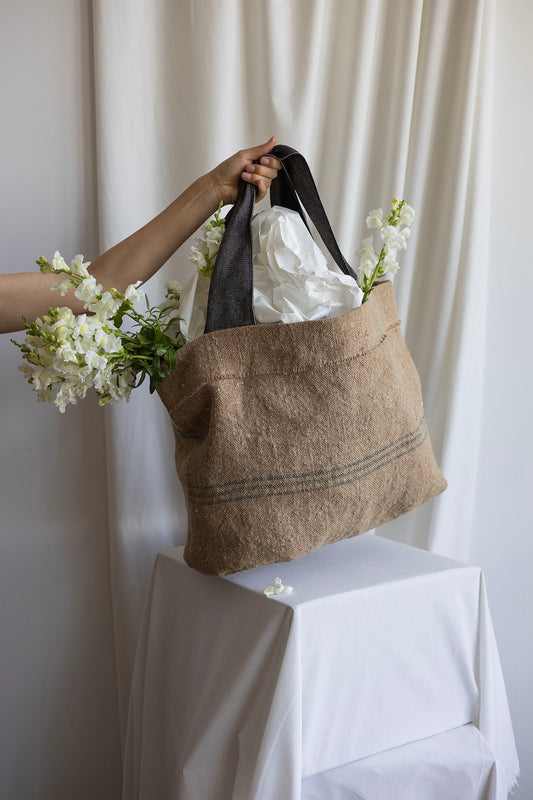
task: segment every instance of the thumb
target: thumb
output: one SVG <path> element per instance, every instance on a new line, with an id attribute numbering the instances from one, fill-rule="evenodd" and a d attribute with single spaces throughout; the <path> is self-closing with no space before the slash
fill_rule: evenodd
<path id="1" fill-rule="evenodd" d="M 258 160 L 261 156 L 266 154 L 272 150 L 276 143 L 276 137 L 272 136 L 266 143 L 250 148 L 244 151 L 244 155 L 251 161 Z"/>

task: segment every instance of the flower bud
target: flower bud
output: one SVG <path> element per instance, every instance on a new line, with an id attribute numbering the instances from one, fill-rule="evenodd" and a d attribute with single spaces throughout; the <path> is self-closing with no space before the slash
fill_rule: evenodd
<path id="1" fill-rule="evenodd" d="M 51 263 L 45 258 L 41 256 L 36 262 L 39 267 L 40 271 L 44 274 L 50 274 L 55 273 Z"/>

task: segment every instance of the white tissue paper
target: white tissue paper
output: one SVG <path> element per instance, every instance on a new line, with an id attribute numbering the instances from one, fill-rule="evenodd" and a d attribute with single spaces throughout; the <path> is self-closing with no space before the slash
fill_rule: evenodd
<path id="1" fill-rule="evenodd" d="M 334 262 L 329 264 L 297 212 L 276 206 L 258 213 L 252 220 L 252 234 L 254 281 L 254 309 L 256 321 L 260 323 L 281 322 L 285 323 L 334 317 L 347 313 L 361 305 L 363 293 L 353 278 L 343 274 Z M 198 272 L 184 289 L 180 304 L 181 330 L 189 342 L 204 332 L 209 286 L 209 279 Z"/>
<path id="2" fill-rule="evenodd" d="M 208 298 L 210 283 L 210 278 L 201 273 L 197 270 L 191 279 L 187 284 L 181 294 L 179 307 L 180 325 L 180 329 L 188 343 L 203 334 L 205 328 Z"/>
<path id="3" fill-rule="evenodd" d="M 287 323 L 306 320 L 314 320 L 342 315 L 361 305 L 363 294 L 353 278 L 343 274 L 334 262 L 329 264 L 297 212 L 275 206 L 256 215 L 252 221 L 252 240 L 254 256 L 254 305 L 256 320 L 261 323 L 283 322 Z"/>

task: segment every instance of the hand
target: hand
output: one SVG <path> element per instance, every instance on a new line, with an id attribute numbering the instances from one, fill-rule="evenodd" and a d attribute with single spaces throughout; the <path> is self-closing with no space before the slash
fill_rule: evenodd
<path id="1" fill-rule="evenodd" d="M 279 160 L 271 156 L 265 156 L 273 149 L 277 138 L 273 137 L 264 144 L 244 150 L 238 152 L 217 166 L 209 175 L 213 190 L 218 198 L 217 204 L 222 200 L 224 204 L 232 204 L 236 202 L 238 192 L 239 180 L 242 179 L 256 186 L 257 190 L 256 197 L 256 203 L 264 198 L 271 183 L 276 177 L 281 165 Z M 252 163 L 259 159 L 259 164 Z"/>

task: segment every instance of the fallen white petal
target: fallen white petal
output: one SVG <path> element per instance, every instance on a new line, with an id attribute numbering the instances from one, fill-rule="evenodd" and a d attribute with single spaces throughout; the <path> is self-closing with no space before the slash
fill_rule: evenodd
<path id="1" fill-rule="evenodd" d="M 277 596 L 285 594 L 288 595 L 293 593 L 294 587 L 288 585 L 284 585 L 281 578 L 277 577 L 274 582 L 274 584 L 268 587 L 264 590 L 264 594 L 269 597 Z"/>

